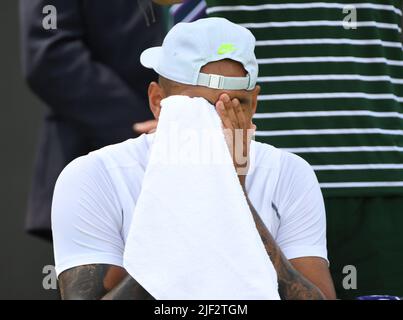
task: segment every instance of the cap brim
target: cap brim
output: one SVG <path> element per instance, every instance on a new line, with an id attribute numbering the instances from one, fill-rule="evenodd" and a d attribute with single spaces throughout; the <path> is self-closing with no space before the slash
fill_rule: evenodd
<path id="1" fill-rule="evenodd" d="M 143 51 L 140 57 L 140 61 L 143 66 L 147 68 L 156 69 L 156 67 L 158 67 L 160 59 L 162 52 L 162 47 L 158 46 L 160 47 L 152 47 L 147 49 Z"/>

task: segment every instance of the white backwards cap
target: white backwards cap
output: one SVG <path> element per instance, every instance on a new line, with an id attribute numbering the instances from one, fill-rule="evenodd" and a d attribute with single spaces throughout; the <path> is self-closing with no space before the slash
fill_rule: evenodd
<path id="1" fill-rule="evenodd" d="M 258 72 L 258 66 L 254 51 L 256 39 L 250 31 L 223 18 L 207 18 L 188 23 L 178 23 L 169 31 L 164 40 L 162 46 L 147 49 L 141 54 L 140 61 L 143 66 L 153 69 L 160 75 L 168 79 L 185 84 L 205 86 L 216 89 L 239 90 L 251 90 L 255 88 Z M 200 68 L 210 62 L 218 61 L 225 59 L 230 59 L 241 63 L 248 73 L 246 77 L 228 77 L 220 75 L 200 73 Z"/>

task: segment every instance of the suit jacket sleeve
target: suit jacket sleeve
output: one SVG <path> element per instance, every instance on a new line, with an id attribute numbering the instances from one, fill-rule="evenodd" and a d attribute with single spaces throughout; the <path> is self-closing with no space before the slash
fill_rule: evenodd
<path id="1" fill-rule="evenodd" d="M 126 111 L 130 108 L 144 107 L 144 99 L 135 92 L 109 67 L 92 59 L 90 51 L 85 42 L 85 21 L 83 21 L 82 0 L 20 0 L 20 16 L 21 24 L 23 69 L 26 80 L 31 88 L 54 112 L 78 123 L 86 128 L 108 130 L 118 130 L 131 131 Z M 42 25 L 43 18 L 47 15 L 42 12 L 44 6 L 50 4 L 57 8 L 57 30 L 45 30 Z M 139 119 L 130 119 L 131 123 Z M 106 27 L 102 32 L 108 31 Z"/>

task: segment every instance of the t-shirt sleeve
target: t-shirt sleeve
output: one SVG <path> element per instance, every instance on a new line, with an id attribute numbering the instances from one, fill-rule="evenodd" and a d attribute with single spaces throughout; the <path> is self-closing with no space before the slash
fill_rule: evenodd
<path id="1" fill-rule="evenodd" d="M 280 217 L 280 223 L 276 239 L 276 241 L 287 258 L 290 259 L 301 257 L 312 256 L 321 257 L 327 260 L 326 235 L 326 219 L 325 208 L 322 194 L 315 173 L 309 164 L 304 160 L 298 156 L 287 152 L 283 152 L 281 162 L 281 166 L 277 189 L 274 198 L 278 205 L 278 210 Z"/>
<path id="2" fill-rule="evenodd" d="M 57 181 L 54 192 L 52 206 L 52 229 L 56 272 L 58 276 L 63 271 L 76 266 L 90 264 L 108 264 L 123 266 L 123 259 L 124 243 L 121 235 L 122 213 L 107 171 L 101 160 L 94 153 L 78 158 L 69 164 L 62 172 Z"/>

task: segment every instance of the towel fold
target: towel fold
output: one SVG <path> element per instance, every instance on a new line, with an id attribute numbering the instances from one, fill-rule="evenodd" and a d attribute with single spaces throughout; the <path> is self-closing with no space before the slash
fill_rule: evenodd
<path id="1" fill-rule="evenodd" d="M 172 96 L 163 100 L 161 112 L 140 194 L 136 204 L 131 226 L 126 242 L 124 257 L 124 265 L 129 274 L 134 278 L 156 299 L 211 299 L 215 300 L 230 299 L 279 299 L 276 272 L 260 238 L 233 165 L 223 134 L 219 117 L 212 105 L 202 98 L 191 98 L 184 96 Z"/>

